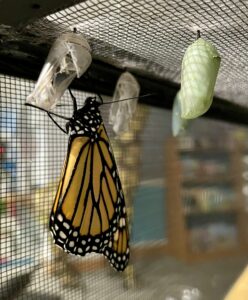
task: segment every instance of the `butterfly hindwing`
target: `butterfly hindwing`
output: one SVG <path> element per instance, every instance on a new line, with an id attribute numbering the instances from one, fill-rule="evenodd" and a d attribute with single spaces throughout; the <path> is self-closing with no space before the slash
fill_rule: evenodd
<path id="1" fill-rule="evenodd" d="M 99 113 L 95 106 L 92 112 L 86 111 L 82 114 L 81 123 L 76 119 L 75 131 L 70 136 L 67 155 L 52 210 L 50 220 L 50 227 L 55 243 L 64 249 L 64 250 L 73 254 L 84 255 L 91 252 L 104 253 L 110 261 L 110 256 L 106 255 L 104 250 L 111 242 L 115 243 L 116 232 L 120 232 L 120 236 L 124 236 L 123 241 L 128 239 L 128 233 L 123 233 L 125 227 L 123 223 L 126 218 L 124 213 L 125 207 L 124 198 L 118 173 L 117 168 L 106 131 Z"/>
<path id="2" fill-rule="evenodd" d="M 113 267 L 118 271 L 123 271 L 126 267 L 128 263 L 129 259 L 129 251 L 130 253 L 129 244 L 129 234 L 127 218 L 125 210 L 125 206 L 124 201 L 121 206 L 120 212 L 120 216 L 119 220 L 117 224 L 117 229 L 113 234 L 109 242 L 105 248 L 104 247 L 103 253 L 107 258 L 110 262 Z"/>

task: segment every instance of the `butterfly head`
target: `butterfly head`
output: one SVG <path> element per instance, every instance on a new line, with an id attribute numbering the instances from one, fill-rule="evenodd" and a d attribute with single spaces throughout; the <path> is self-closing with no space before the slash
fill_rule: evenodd
<path id="1" fill-rule="evenodd" d="M 99 107 L 102 103 L 103 102 L 96 99 L 98 98 L 94 97 L 87 97 L 84 104 L 84 108 L 86 106 L 91 107 L 95 107 L 93 106 Z"/>
<path id="2" fill-rule="evenodd" d="M 83 114 L 91 112 L 98 111 L 98 109 L 101 104 L 96 98 L 97 97 L 87 97 L 85 101 L 83 107 L 82 107 L 74 112 L 74 117 L 76 118 L 80 118 Z"/>

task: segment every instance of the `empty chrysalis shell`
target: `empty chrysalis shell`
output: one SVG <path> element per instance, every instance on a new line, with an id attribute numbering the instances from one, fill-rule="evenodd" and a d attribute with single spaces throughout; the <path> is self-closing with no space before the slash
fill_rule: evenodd
<path id="1" fill-rule="evenodd" d="M 174 137 L 181 135 L 185 133 L 187 128 L 190 121 L 181 117 L 181 105 L 179 97 L 179 92 L 178 92 L 174 100 L 172 111 L 172 133 Z"/>
<path id="2" fill-rule="evenodd" d="M 92 60 L 91 53 L 91 49 L 86 39 L 78 33 L 64 33 L 55 40 L 40 74 L 37 82 L 33 91 L 27 98 L 27 103 L 41 107 L 47 110 L 53 109 L 58 103 L 63 94 L 75 77 L 80 77 L 87 69 L 90 65 Z"/>
<path id="3" fill-rule="evenodd" d="M 109 115 L 109 123 L 113 126 L 113 130 L 117 135 L 126 131 L 129 129 L 129 121 L 133 116 L 135 112 L 137 106 L 138 98 L 140 90 L 140 86 L 135 78 L 132 74 L 128 72 L 122 73 L 117 82 L 114 93 Z M 132 98 L 132 99 L 125 101 L 117 102 L 120 100 L 127 99 Z"/>
<path id="4" fill-rule="evenodd" d="M 205 113 L 211 105 L 213 99 L 214 89 L 221 59 L 215 47 L 210 43 L 199 37 L 195 42 L 188 47 L 183 58 L 181 74 L 181 88 L 180 92 L 181 112 L 181 117 L 187 119 L 195 118 Z"/>

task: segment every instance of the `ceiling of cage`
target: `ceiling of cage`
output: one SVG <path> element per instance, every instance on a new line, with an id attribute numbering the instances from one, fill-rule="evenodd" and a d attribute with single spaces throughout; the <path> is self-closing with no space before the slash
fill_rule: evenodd
<path id="1" fill-rule="evenodd" d="M 215 90 L 216 96 L 247 106 L 246 96 L 248 88 L 248 5 L 247 1 L 233 0 L 205 0 L 201 1 L 191 0 L 182 1 L 176 0 L 158 0 L 154 1 L 140 0 L 88 0 L 54 13 L 36 21 L 19 31 L 4 25 L 0 25 L 0 31 L 3 41 L 17 41 L 22 40 L 28 44 L 37 46 L 51 43 L 53 38 L 64 32 L 71 31 L 74 27 L 87 38 L 92 48 L 93 58 L 104 61 L 122 68 L 127 68 L 148 76 L 166 79 L 180 84 L 180 73 L 182 57 L 188 45 L 196 39 L 196 31 L 200 29 L 202 37 L 213 43 L 216 47 L 222 58 L 220 71 L 218 77 Z M 1 46 L 0 52 L 12 51 Z M 17 56 L 23 49 L 13 49 Z"/>

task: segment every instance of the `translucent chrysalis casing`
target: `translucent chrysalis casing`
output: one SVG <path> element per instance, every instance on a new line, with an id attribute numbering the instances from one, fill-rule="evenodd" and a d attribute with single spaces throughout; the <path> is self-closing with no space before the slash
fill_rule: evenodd
<path id="1" fill-rule="evenodd" d="M 174 137 L 181 135 L 185 133 L 187 128 L 190 121 L 191 120 L 183 119 L 181 116 L 181 105 L 179 97 L 179 92 L 178 92 L 174 100 L 172 111 L 172 133 Z"/>
<path id="2" fill-rule="evenodd" d="M 181 117 L 187 119 L 193 119 L 205 113 L 211 105 L 213 99 L 214 89 L 221 59 L 216 48 L 212 44 L 201 38 L 198 38 L 195 42 L 188 47 L 183 58 L 182 64 L 181 77 L 180 101 L 181 105 Z"/>
<path id="3" fill-rule="evenodd" d="M 138 82 L 132 74 L 128 72 L 122 73 L 117 82 L 114 93 L 113 98 L 109 113 L 109 123 L 113 126 L 113 130 L 117 135 L 126 131 L 129 129 L 129 122 L 132 118 L 136 110 L 139 95 L 140 91 L 140 87 Z M 129 99 L 130 97 L 131 101 L 127 101 L 117 102 L 122 99 Z"/>
<path id="4" fill-rule="evenodd" d="M 33 91 L 27 98 L 27 103 L 40 107 L 47 110 L 52 110 L 59 102 L 62 96 L 75 77 L 79 78 L 88 68 L 92 62 L 91 49 L 89 44 L 85 38 L 80 34 L 70 32 L 72 33 L 64 33 L 56 39 L 51 48 L 48 56 L 40 74 L 37 82 Z"/>

